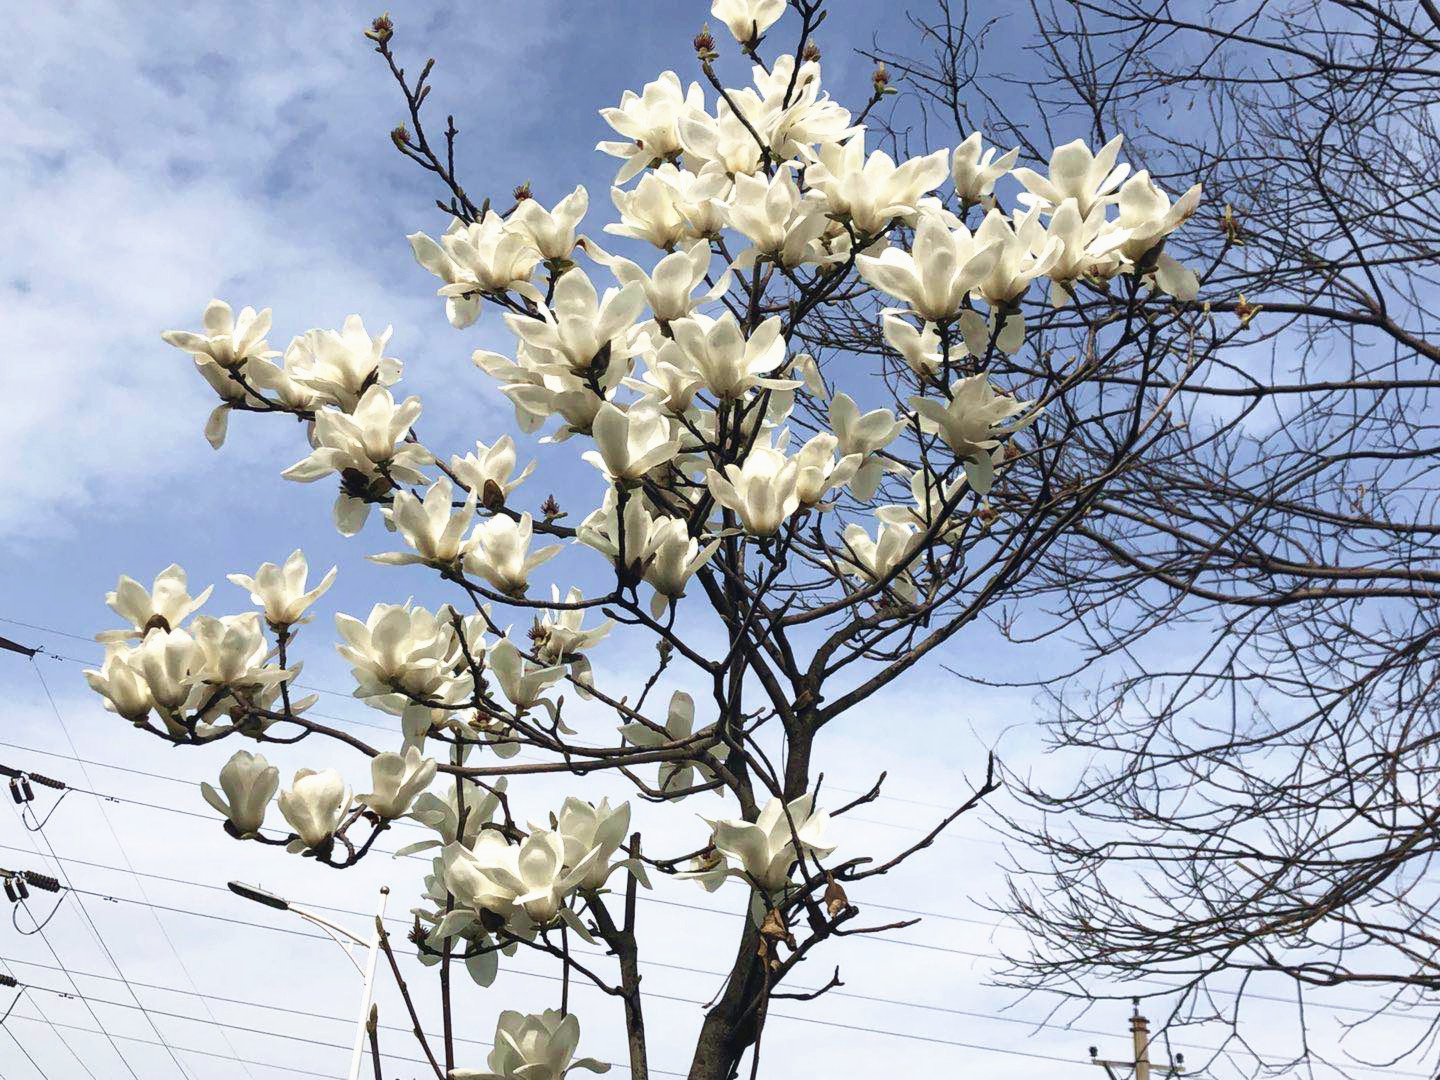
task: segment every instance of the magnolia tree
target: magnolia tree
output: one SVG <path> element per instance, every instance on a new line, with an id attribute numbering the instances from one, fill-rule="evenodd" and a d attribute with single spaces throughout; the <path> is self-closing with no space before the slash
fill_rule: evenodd
<path id="1" fill-rule="evenodd" d="M 578 447 L 595 508 L 572 516 L 528 493 L 512 435 L 486 431 L 472 449 L 448 454 L 420 437 L 421 401 L 398 392 L 402 366 L 358 318 L 269 347 L 270 312 L 210 302 L 199 330 L 165 333 L 220 397 L 205 433 L 218 448 L 232 411 L 301 419 L 310 445 L 283 477 L 337 485 L 334 525 L 349 537 L 377 518 L 369 559 L 428 568 L 454 599 L 433 609 L 383 598 L 365 614 L 336 616 L 337 650 L 353 670 L 356 697 L 391 721 L 394 737 L 370 742 L 312 718 L 295 685 L 301 624 L 337 571 L 313 581 L 302 553 L 231 578 L 255 610 L 210 616 L 175 565 L 146 587 L 125 577 L 107 601 L 128 626 L 103 634 L 107 657 L 87 678 L 112 711 L 170 744 L 304 742 L 318 753 L 287 785 L 260 753 L 239 749 L 203 793 L 233 836 L 344 869 L 365 857 L 392 823 L 408 818 L 432 832 L 430 873 L 415 888 L 413 947 L 440 975 L 445 1045 L 423 1047 L 437 1077 L 557 1079 L 572 1069 L 608 1067 L 575 1054 L 581 1030 L 567 1003 L 537 1016 L 502 1011 L 487 1067 L 455 1060 L 451 968 L 489 987 L 510 955 L 535 952 L 619 1000 L 586 1023 L 625 1023 L 632 1075 L 648 1076 L 636 894 L 664 874 L 713 890 L 736 878 L 748 909 L 728 977 L 701 1024 L 689 1075 L 720 1080 L 757 1067 L 769 1000 L 823 993 L 786 990 L 798 966 L 831 939 L 885 929 L 859 917 L 866 883 L 912 857 L 994 788 L 993 770 L 913 847 L 868 856 L 829 839 L 830 818 L 879 796 L 882 785 L 827 814 L 818 803 L 816 740 L 831 721 L 866 703 L 1006 597 L 1108 483 L 1164 412 L 1138 399 L 1114 404 L 1090 392 L 1095 377 L 1185 347 L 1158 339 L 1151 314 L 1195 295 L 1196 277 L 1163 253 L 1164 240 L 1195 208 L 1198 187 L 1175 200 L 1118 160 L 1121 143 L 1061 145 L 1041 172 L 972 137 L 902 161 L 867 143 L 864 117 L 891 93 L 882 67 L 859 113 L 823 90 L 815 32 L 824 18 L 821 0 L 715 0 L 711 10 L 752 64 L 749 86 L 724 86 L 709 31 L 694 39 L 702 84 L 669 71 L 599 114 L 618 136 L 597 149 L 620 160 L 607 235 L 629 239 L 630 259 L 580 231 L 590 200 L 581 186 L 549 208 L 524 188 L 508 213 L 471 200 L 454 171 L 455 123 L 433 144 L 420 121 L 431 65 L 414 80 L 396 62 L 388 17 L 366 33 L 405 93 L 411 119 L 391 139 L 446 186 L 447 230 L 409 238 L 416 259 L 438 279 L 448 321 L 463 330 L 490 308 L 515 337 L 507 354 L 477 350 L 469 377 L 493 380 L 547 455 Z M 599 773 L 623 779 L 639 800 L 665 807 L 718 792 L 679 850 L 658 851 L 631 828 L 631 804 L 586 801 Z M 814 329 L 819 317 L 863 302 L 889 347 L 877 355 L 836 355 Z M 622 635 L 653 662 L 637 685 L 618 685 L 586 657 L 602 639 Z M 1089 328 L 1085 354 L 1057 356 L 1033 341 L 1035 326 L 1058 317 Z M 577 792 L 558 806 L 534 805 L 516 777 L 571 775 Z M 545 572 L 567 545 L 590 561 L 591 596 Z M 1082 475 L 1069 470 L 1068 445 L 1106 439 L 1114 453 Z M 791 21 L 795 52 L 763 55 L 781 20 Z M 606 961 L 576 952 L 575 940 L 604 945 Z M 362 760 L 337 769 L 318 746 Z M 272 798 L 287 829 L 266 828 Z M 351 792 L 367 758 L 369 792 Z"/>

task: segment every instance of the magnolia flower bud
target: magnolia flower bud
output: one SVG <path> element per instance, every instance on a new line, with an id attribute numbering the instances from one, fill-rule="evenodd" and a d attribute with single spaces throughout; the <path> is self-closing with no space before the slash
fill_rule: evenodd
<path id="1" fill-rule="evenodd" d="M 295 831 L 304 847 L 311 849 L 320 847 L 328 842 L 339 827 L 351 802 L 351 793 L 339 772 L 330 768 L 319 772 L 302 768 L 295 773 L 291 789 L 279 794 L 278 805 L 285 819 Z"/>
<path id="2" fill-rule="evenodd" d="M 258 834 L 262 828 L 267 807 L 278 787 L 278 769 L 270 765 L 264 757 L 242 750 L 236 752 L 222 768 L 219 775 L 223 798 L 209 783 L 201 782 L 202 797 L 215 809 L 225 815 L 235 834 L 244 839 Z"/>

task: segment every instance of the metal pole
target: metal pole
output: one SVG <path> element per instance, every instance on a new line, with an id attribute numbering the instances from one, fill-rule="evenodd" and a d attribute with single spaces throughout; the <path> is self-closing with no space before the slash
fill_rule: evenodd
<path id="1" fill-rule="evenodd" d="M 368 956 L 364 972 L 364 980 L 361 1004 L 348 1080 L 358 1080 L 364 1056 L 367 1033 L 367 1024 L 370 1014 L 373 997 L 374 979 L 380 947 L 379 922 L 384 917 L 389 891 L 388 887 L 382 886 L 375 928 L 372 932 L 368 947 Z"/>

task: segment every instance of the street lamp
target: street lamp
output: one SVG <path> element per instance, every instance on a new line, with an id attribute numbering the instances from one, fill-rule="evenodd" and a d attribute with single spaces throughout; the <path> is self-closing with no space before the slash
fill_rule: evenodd
<path id="1" fill-rule="evenodd" d="M 289 911 L 318 926 L 341 947 L 363 979 L 362 999 L 349 1072 L 347 1080 L 358 1080 L 364 1054 L 367 1025 L 373 999 L 374 979 L 380 947 L 380 921 L 384 918 L 389 891 L 388 886 L 381 886 L 375 928 L 368 936 L 363 936 L 347 928 L 334 923 L 314 912 L 296 905 L 270 892 L 236 881 L 230 881 L 227 886 L 236 895 L 271 908 Z M 351 950 L 351 944 L 359 945 L 367 951 L 367 958 L 363 968 Z"/>

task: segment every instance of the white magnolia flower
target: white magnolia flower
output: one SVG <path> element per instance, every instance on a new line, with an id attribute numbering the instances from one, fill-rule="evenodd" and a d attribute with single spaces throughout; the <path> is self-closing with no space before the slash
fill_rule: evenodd
<path id="1" fill-rule="evenodd" d="M 242 379 L 253 387 L 264 387 L 265 380 L 261 365 L 273 366 L 270 361 L 257 357 L 246 358 L 241 367 L 233 371 L 220 366 L 206 356 L 196 355 L 194 361 L 197 371 L 221 400 L 208 416 L 204 429 L 204 436 L 213 448 L 218 449 L 223 446 L 227 433 L 230 410 L 238 406 L 264 407 L 263 399 L 246 386 Z"/>
<path id="2" fill-rule="evenodd" d="M 282 815 L 296 833 L 303 848 L 317 848 L 329 841 L 339 827 L 351 802 L 351 793 L 339 772 L 333 769 L 318 771 L 301 769 L 296 772 L 290 790 L 280 792 L 277 802 Z"/>
<path id="3" fill-rule="evenodd" d="M 639 379 L 627 378 L 624 384 L 673 415 L 684 415 L 692 409 L 694 397 L 703 387 L 702 381 L 692 368 L 678 344 L 672 338 L 664 338 L 659 348 L 644 356 L 645 368 Z"/>
<path id="4" fill-rule="evenodd" d="M 397 405 L 387 388 L 377 384 L 365 391 L 351 415 L 335 409 L 324 409 L 316 417 L 312 439 L 315 447 L 309 456 L 284 471 L 281 476 L 301 482 L 312 482 L 334 472 L 342 475 L 342 488 L 333 512 L 338 530 L 345 535 L 355 535 L 363 525 L 369 512 L 370 499 L 386 493 L 397 483 L 423 484 L 425 478 L 419 470 L 434 459 L 418 442 L 403 441 L 421 412 L 419 398 L 411 397 Z"/>
<path id="5" fill-rule="evenodd" d="M 394 820 L 406 815 L 418 796 L 426 790 L 436 775 L 437 763 L 433 759 L 422 757 L 418 748 L 411 746 L 403 753 L 387 752 L 379 754 L 371 760 L 372 783 L 374 790 L 370 793 L 358 795 L 357 799 L 385 820 Z"/>
<path id="6" fill-rule="evenodd" d="M 1117 225 L 1130 233 L 1120 252 L 1133 263 L 1139 263 L 1193 214 L 1202 193 L 1201 185 L 1193 185 L 1172 205 L 1167 194 L 1152 182 L 1146 170 L 1133 175 L 1121 188 L 1118 197 L 1119 211 Z M 1194 299 L 1198 291 L 1198 280 L 1194 273 L 1162 251 L 1155 256 L 1154 279 L 1164 292 L 1184 300 Z"/>
<path id="7" fill-rule="evenodd" d="M 796 381 L 770 377 L 770 373 L 783 366 L 787 356 L 786 340 L 780 335 L 782 320 L 777 316 L 765 319 L 748 338 L 741 329 L 734 315 L 727 311 L 717 319 L 698 313 L 671 323 L 671 330 L 687 364 L 711 394 L 722 400 L 737 400 L 755 388 L 785 389 L 799 386 Z"/>
<path id="8" fill-rule="evenodd" d="M 1049 272 L 1063 254 L 1063 243 L 1056 237 L 1048 234 L 1036 210 L 1015 214 L 1013 220 L 998 210 L 990 210 L 975 232 L 975 242 L 978 248 L 996 244 L 998 256 L 990 273 L 977 283 L 976 292 L 993 306 L 1012 306 L 1025 294 L 1033 280 Z"/>
<path id="9" fill-rule="evenodd" d="M 344 411 L 353 412 L 363 393 L 371 385 L 391 386 L 400 379 L 404 365 L 398 360 L 383 355 L 393 330 L 389 327 L 374 337 L 367 332 L 359 315 L 349 315 L 340 330 L 312 330 L 294 340 L 286 354 L 286 374 L 289 379 L 321 399 L 336 404 Z"/>
<path id="10" fill-rule="evenodd" d="M 853 479 L 863 460 L 862 454 L 855 453 L 846 455 L 837 462 L 836 457 L 839 441 L 835 435 L 828 432 L 821 432 L 807 441 L 795 455 L 794 460 L 797 464 L 796 489 L 800 507 L 811 507 L 821 503 L 832 488 L 843 486 Z"/>
<path id="11" fill-rule="evenodd" d="M 310 621 L 303 613 L 332 586 L 338 571 L 336 567 L 332 567 L 315 587 L 307 591 L 308 564 L 302 551 L 297 549 L 279 566 L 268 562 L 261 565 L 253 577 L 237 573 L 226 575 L 232 583 L 249 591 L 251 602 L 262 606 L 266 621 L 273 627 L 280 628 Z"/>
<path id="12" fill-rule="evenodd" d="M 193 620 L 190 629 L 198 649 L 191 662 L 191 678 L 197 684 L 211 687 L 250 688 L 275 684 L 288 678 L 292 673 L 277 667 L 267 667 L 265 662 L 270 650 L 257 612 L 218 617 L 198 616 Z"/>
<path id="13" fill-rule="evenodd" d="M 830 213 L 849 218 L 857 234 L 873 237 L 883 232 L 896 217 L 907 220 L 913 217 L 922 196 L 940 186 L 949 171 L 947 151 L 941 150 L 897 164 L 886 152 L 877 150 L 866 157 L 863 132 L 842 143 L 832 143 L 821 146 L 815 163 L 806 172 L 806 182 L 824 194 Z"/>
<path id="14" fill-rule="evenodd" d="M 720 545 L 720 538 L 712 539 L 702 546 L 699 540 L 690 535 L 688 524 L 683 518 L 664 517 L 652 520 L 646 546 L 648 561 L 643 573 L 644 580 L 657 592 L 651 607 L 657 618 L 668 604 L 684 595 L 686 585 L 697 570 L 708 562 Z"/>
<path id="15" fill-rule="evenodd" d="M 695 705 L 691 695 L 683 691 L 675 691 L 668 705 L 666 722 L 662 730 L 638 720 L 628 722 L 619 728 L 625 741 L 639 748 L 655 748 L 690 739 L 693 732 Z M 661 761 L 657 783 L 658 789 L 676 799 L 685 797 L 682 792 L 694 785 L 697 769 L 703 782 L 714 780 L 714 774 L 703 761 Z M 718 751 L 711 747 L 697 753 L 698 758 L 711 758 L 718 756 Z"/>
<path id="16" fill-rule="evenodd" d="M 611 481 L 633 483 L 639 481 L 652 469 L 673 459 L 679 451 L 680 443 L 671 433 L 671 422 L 656 404 L 643 401 L 623 410 L 608 401 L 600 405 L 590 428 L 597 448 L 583 453 L 582 458 L 599 469 Z"/>
<path id="17" fill-rule="evenodd" d="M 830 816 L 823 811 L 812 811 L 813 796 L 808 793 L 786 803 L 777 798 L 771 798 L 753 823 L 735 819 L 711 821 L 714 848 L 726 861 L 730 874 L 744 878 L 765 891 L 774 893 L 784 889 L 801 851 L 807 856 L 821 858 L 829 855 L 835 848 L 824 843 L 824 835 Z M 702 876 L 702 883 L 713 891 L 713 885 Z"/>
<path id="18" fill-rule="evenodd" d="M 605 224 L 604 231 L 610 234 L 644 241 L 666 251 L 672 250 L 683 240 L 691 237 L 694 229 L 681 208 L 679 170 L 667 163 L 654 172 L 645 174 L 632 191 L 612 187 L 612 201 L 620 215 L 620 222 Z"/>
<path id="19" fill-rule="evenodd" d="M 896 417 L 889 409 L 881 408 L 862 413 L 850 395 L 840 392 L 831 400 L 829 416 L 831 428 L 837 441 L 839 454 L 859 456 L 860 462 L 849 485 L 858 499 L 867 500 L 873 496 L 887 464 L 878 454 L 906 427 L 906 420 Z"/>
<path id="20" fill-rule="evenodd" d="M 578 882 L 580 888 L 597 889 L 603 886 L 611 871 L 610 860 L 625 841 L 629 829 L 631 812 L 628 801 L 611 808 L 607 798 L 603 798 L 598 806 L 574 797 L 567 797 L 556 820 L 555 829 L 563 842 L 565 866 L 569 869 L 584 863 L 589 865 L 588 874 Z"/>
<path id="21" fill-rule="evenodd" d="M 515 442 L 511 436 L 505 434 L 492 445 L 477 441 L 475 451 L 464 456 L 451 456 L 450 467 L 458 481 L 477 495 L 480 504 L 491 510 L 502 508 L 506 499 L 534 470 L 536 463 L 530 462 L 517 476 L 513 475 L 517 459 Z"/>
<path id="22" fill-rule="evenodd" d="M 646 168 L 659 164 L 679 152 L 681 148 L 677 125 L 679 114 L 688 107 L 703 108 L 704 98 L 702 88 L 694 81 L 685 89 L 674 71 L 667 71 L 645 86 L 640 95 L 628 90 L 623 93 L 618 107 L 602 109 L 599 114 L 623 138 L 618 141 L 601 141 L 595 149 L 623 160 L 614 184 L 623 184 Z"/>
<path id="23" fill-rule="evenodd" d="M 954 516 L 934 529 L 941 515 L 954 512 L 946 510 L 948 505 L 953 507 L 956 494 L 969 478 L 963 474 L 944 484 L 929 468 L 919 468 L 910 477 L 911 504 L 883 506 L 876 509 L 875 516 L 887 525 L 895 525 L 927 533 L 933 529 L 937 542 L 949 542 L 959 534 L 963 527 L 963 519 Z"/>
<path id="24" fill-rule="evenodd" d="M 652 175 L 669 189 L 668 197 L 670 204 L 683 220 L 682 236 L 684 240 L 710 239 L 718 236 L 726 224 L 725 204 L 732 186 L 728 171 L 716 163 L 706 163 L 697 173 L 667 164 L 654 171 Z"/>
<path id="25" fill-rule="evenodd" d="M 914 602 L 916 589 L 908 573 L 903 570 L 915 553 L 920 537 L 914 527 L 904 524 L 881 523 L 873 540 L 863 525 L 852 522 L 843 532 L 844 549 L 841 558 L 851 573 L 865 581 L 875 583 L 889 578 L 888 588 L 905 600 Z"/>
<path id="26" fill-rule="evenodd" d="M 814 190 L 802 195 L 789 168 L 780 168 L 774 177 L 737 175 L 734 180 L 734 189 L 726 208 L 729 224 L 749 240 L 752 246 L 737 258 L 734 264 L 738 270 L 749 267 L 756 257 L 763 256 L 785 267 L 795 267 L 813 259 L 827 259 L 831 256 L 817 256 L 811 247 L 832 224 L 826 216 L 827 206 L 824 195 Z"/>
<path id="27" fill-rule="evenodd" d="M 271 326 L 271 311 L 267 308 L 258 312 L 247 306 L 236 317 L 228 303 L 212 298 L 202 317 L 203 333 L 174 330 L 163 332 L 162 340 L 199 360 L 203 359 L 226 371 L 239 370 L 252 358 L 269 358 L 278 354 L 269 349 L 264 338 Z"/>
<path id="28" fill-rule="evenodd" d="M 727 464 L 723 474 L 713 469 L 706 470 L 707 486 L 717 502 L 738 515 L 746 532 L 761 536 L 774 534 L 800 506 L 798 487 L 800 463 L 786 456 L 781 450 L 766 446 L 755 446 L 741 465 Z"/>
<path id="29" fill-rule="evenodd" d="M 583 627 L 586 609 L 579 606 L 584 598 L 579 587 L 572 587 L 564 597 L 564 603 L 572 606 L 547 610 L 537 625 L 535 653 L 543 661 L 554 664 L 582 659 L 579 654 L 593 647 L 605 638 L 614 625 L 614 620 L 607 618 L 597 626 L 587 629 Z M 552 585 L 552 602 L 562 603 L 558 586 Z"/>
<path id="30" fill-rule="evenodd" d="M 322 331 L 312 330 L 293 338 L 285 350 L 283 367 L 270 359 L 252 358 L 244 370 L 245 377 L 253 386 L 269 392 L 284 408 L 297 412 L 314 412 L 327 403 L 334 403 L 332 399 L 295 379 L 292 375 L 292 369 L 301 369 L 313 360 L 314 340 Z M 395 365 L 398 378 L 400 361 L 392 360 Z"/>
<path id="31" fill-rule="evenodd" d="M 262 828 L 267 808 L 278 788 L 278 769 L 268 763 L 264 757 L 241 749 L 235 753 L 221 769 L 219 776 L 223 797 L 207 782 L 201 782 L 202 795 L 211 806 L 226 817 L 237 835 L 243 839 L 258 834 Z"/>
<path id="32" fill-rule="evenodd" d="M 1093 153 L 1084 139 L 1077 139 L 1054 149 L 1050 159 L 1048 177 L 1043 177 L 1029 168 L 1016 169 L 1013 175 L 1027 190 L 1033 204 L 1052 211 L 1068 200 L 1074 199 L 1082 218 L 1088 216 L 1093 208 L 1114 201 L 1114 193 L 1129 172 L 1129 165 L 1115 165 L 1123 140 L 1123 136 L 1115 136 L 1097 153 Z"/>
<path id="33" fill-rule="evenodd" d="M 922 318 L 937 322 L 951 319 L 959 314 L 969 293 L 992 272 L 1000 256 L 1000 246 L 996 241 L 981 246 L 962 223 L 952 230 L 941 213 L 928 209 L 920 212 L 911 251 L 890 247 L 877 256 L 859 255 L 856 260 L 861 276 L 872 285 L 905 302 Z"/>
<path id="34" fill-rule="evenodd" d="M 622 546 L 624 557 L 623 572 L 635 579 L 643 579 L 657 591 L 651 608 L 658 617 L 671 600 L 681 597 L 690 577 L 712 557 L 720 542 L 718 538 L 704 545 L 690 535 L 685 519 L 651 515 L 639 494 L 631 494 L 621 514 L 614 489 L 607 492 L 601 507 L 587 516 L 577 531 L 577 541 L 599 552 L 620 568 Z"/>
<path id="35" fill-rule="evenodd" d="M 478 317 L 481 296 L 517 291 L 536 300 L 540 294 L 529 281 L 541 256 L 528 232 L 518 227 L 509 227 L 497 212 L 489 211 L 477 222 L 467 224 L 454 218 L 438 243 L 422 232 L 408 236 L 416 261 L 445 282 L 438 292 L 447 299 L 447 316 L 456 327 L 468 326 Z"/>
<path id="36" fill-rule="evenodd" d="M 137 650 L 128 649 L 118 644 L 111 644 L 106 647 L 105 657 L 100 668 L 84 670 L 84 675 L 90 687 L 104 698 L 105 708 L 128 720 L 138 723 L 144 720 L 153 706 L 151 694 L 140 667 Z"/>
<path id="37" fill-rule="evenodd" d="M 544 691 L 564 676 L 565 668 L 559 664 L 545 666 L 529 661 L 506 637 L 491 645 L 488 654 L 488 665 L 506 698 L 521 712 L 533 708 L 542 702 Z"/>
<path id="38" fill-rule="evenodd" d="M 192 664 L 197 662 L 198 647 L 193 637 L 183 629 L 169 630 L 156 629 L 149 632 L 128 661 L 132 669 L 137 667 L 142 674 L 154 704 L 163 711 L 173 713 L 182 709 L 190 698 L 193 686 L 191 678 Z"/>
<path id="39" fill-rule="evenodd" d="M 784 14 L 788 0 L 712 0 L 711 14 L 724 23 L 738 42 L 746 44 L 756 41 Z"/>
<path id="40" fill-rule="evenodd" d="M 506 315 L 507 324 L 517 336 L 549 360 L 549 367 L 583 376 L 595 366 L 614 364 L 632 356 L 639 350 L 633 326 L 645 303 L 644 291 L 635 283 L 607 291 L 600 297 L 586 274 L 576 267 L 564 273 L 556 284 L 550 306 L 542 306 L 540 319 L 513 314 Z"/>
<path id="41" fill-rule="evenodd" d="M 1035 419 L 1036 413 L 1015 424 L 1005 425 L 1005 421 L 1024 413 L 1033 402 L 1021 402 L 1010 396 L 997 394 L 984 373 L 956 381 L 951 388 L 952 396 L 948 403 L 925 397 L 915 397 L 909 402 L 919 415 L 922 431 L 938 434 L 963 462 L 972 487 L 980 495 L 989 492 L 993 477 L 993 464 L 990 452 L 999 446 L 999 437 L 1011 434 Z"/>
<path id="42" fill-rule="evenodd" d="M 992 196 L 995 182 L 1013 167 L 1019 155 L 1019 148 L 1013 149 L 996 159 L 998 148 L 984 146 L 982 134 L 978 131 L 971 134 L 955 149 L 951 163 L 951 175 L 957 194 L 965 204 L 985 202 Z"/>
<path id="43" fill-rule="evenodd" d="M 426 791 L 416 796 L 409 817 L 437 833 L 439 839 L 420 841 L 401 848 L 395 854 L 399 857 L 458 841 L 467 847 L 473 846 L 484 825 L 492 821 L 507 786 L 507 777 L 498 777 L 488 790 L 475 780 L 461 779 L 458 793 L 456 784 L 448 782 L 442 785 L 443 795 Z M 460 820 L 462 805 L 464 812 L 463 837 Z"/>
<path id="44" fill-rule="evenodd" d="M 530 547 L 533 537 L 533 517 L 527 512 L 515 519 L 499 513 L 476 526 L 464 558 L 465 569 L 481 576 L 499 591 L 512 596 L 522 596 L 528 587 L 529 574 L 561 551 L 560 545 L 553 545 L 531 552 Z"/>
<path id="45" fill-rule="evenodd" d="M 1105 205 L 1098 203 L 1084 216 L 1075 200 L 1067 199 L 1054 210 L 1048 228 L 1049 236 L 1059 241 L 1060 251 L 1048 271 L 1052 283 L 1050 296 L 1055 307 L 1063 306 L 1071 295 L 1066 286 L 1076 281 L 1089 278 L 1107 278 L 1119 272 L 1125 264 L 1121 249 L 1129 238 L 1130 231 L 1106 219 Z"/>
<path id="46" fill-rule="evenodd" d="M 576 228 L 588 209 L 588 194 L 584 186 L 577 186 L 574 191 L 559 202 L 553 210 L 547 211 L 533 198 L 523 198 L 507 221 L 512 229 L 523 232 L 545 260 L 568 260 L 576 242 Z"/>
<path id="47" fill-rule="evenodd" d="M 404 490 L 396 492 L 387 514 L 392 524 L 414 550 L 410 552 L 390 552 L 369 556 L 371 561 L 391 565 L 423 564 L 442 569 L 455 568 L 469 548 L 464 536 L 475 518 L 476 494 L 472 489 L 458 509 L 454 507 L 454 489 L 450 480 L 443 476 L 431 486 L 422 499 Z"/>
<path id="48" fill-rule="evenodd" d="M 640 285 L 654 318 L 663 324 L 687 315 L 698 305 L 713 301 L 728 288 L 730 277 L 728 270 L 703 296 L 695 297 L 692 293 L 705 281 L 712 259 L 712 252 L 708 242 L 699 240 L 662 258 L 650 273 L 631 260 L 609 254 L 592 242 L 586 243 L 586 249 L 593 258 L 607 267 L 623 286 L 635 282 Z"/>
<path id="49" fill-rule="evenodd" d="M 765 127 L 771 112 L 757 91 L 748 88 L 731 90 L 716 102 L 716 113 L 712 116 L 701 108 L 687 108 L 679 118 L 679 134 L 684 147 L 684 159 L 688 165 L 704 162 L 699 168 L 722 171 L 732 177 L 760 173 L 764 160 L 764 149 L 755 136 L 765 139 Z"/>
<path id="50" fill-rule="evenodd" d="M 574 1058 L 579 1039 L 579 1022 L 574 1013 L 563 1015 L 557 1010 L 547 1010 L 537 1015 L 525 1015 L 508 1009 L 500 1014 L 493 1049 L 487 1058 L 488 1071 L 456 1069 L 450 1072 L 451 1080 L 562 1080 L 567 1073 L 577 1068 L 599 1073 L 607 1071 L 610 1066 L 591 1058 Z"/>
<path id="51" fill-rule="evenodd" d="M 521 844 L 511 844 L 497 830 L 483 830 L 471 849 L 450 843 L 443 851 L 445 881 L 460 903 L 477 910 L 488 910 L 510 921 L 520 911 L 534 926 L 548 926 L 556 921 L 567 897 L 586 878 L 601 852 L 597 847 L 574 866 L 566 867 L 564 839 L 554 830 L 535 829 Z"/>
<path id="52" fill-rule="evenodd" d="M 468 673 L 456 674 L 464 662 L 448 607 L 438 614 L 407 604 L 375 604 L 364 623 L 346 614 L 337 614 L 334 621 L 343 641 L 336 649 L 352 666 L 356 697 L 371 699 L 372 704 L 399 715 L 414 698 L 454 704 L 468 696 L 473 681 Z"/>
<path id="53" fill-rule="evenodd" d="M 882 331 L 886 341 L 902 357 L 909 368 L 919 376 L 932 375 L 939 371 L 943 363 L 941 340 L 934 323 L 926 322 L 918 330 L 913 324 L 893 313 L 885 313 L 882 317 Z M 966 354 L 964 346 L 955 342 L 952 346 L 952 357 L 957 358 Z"/>
<path id="54" fill-rule="evenodd" d="M 859 134 L 864 128 L 852 126 L 850 112 L 821 91 L 821 69 L 817 61 L 802 61 L 797 72 L 794 57 L 788 54 L 778 55 L 768 71 L 759 63 L 752 67 L 753 82 L 762 100 L 757 128 L 768 143 L 775 160 L 786 161 L 806 156 L 814 145 L 839 142 Z"/>
<path id="55" fill-rule="evenodd" d="M 208 586 L 195 597 L 189 595 L 187 574 L 178 564 L 171 564 L 158 574 L 149 590 L 127 575 L 120 576 L 116 589 L 106 594 L 105 603 L 131 625 L 130 629 L 105 631 L 96 636 L 98 641 L 111 642 L 143 637 L 151 628 L 175 629 L 208 599 L 214 587 Z"/>

